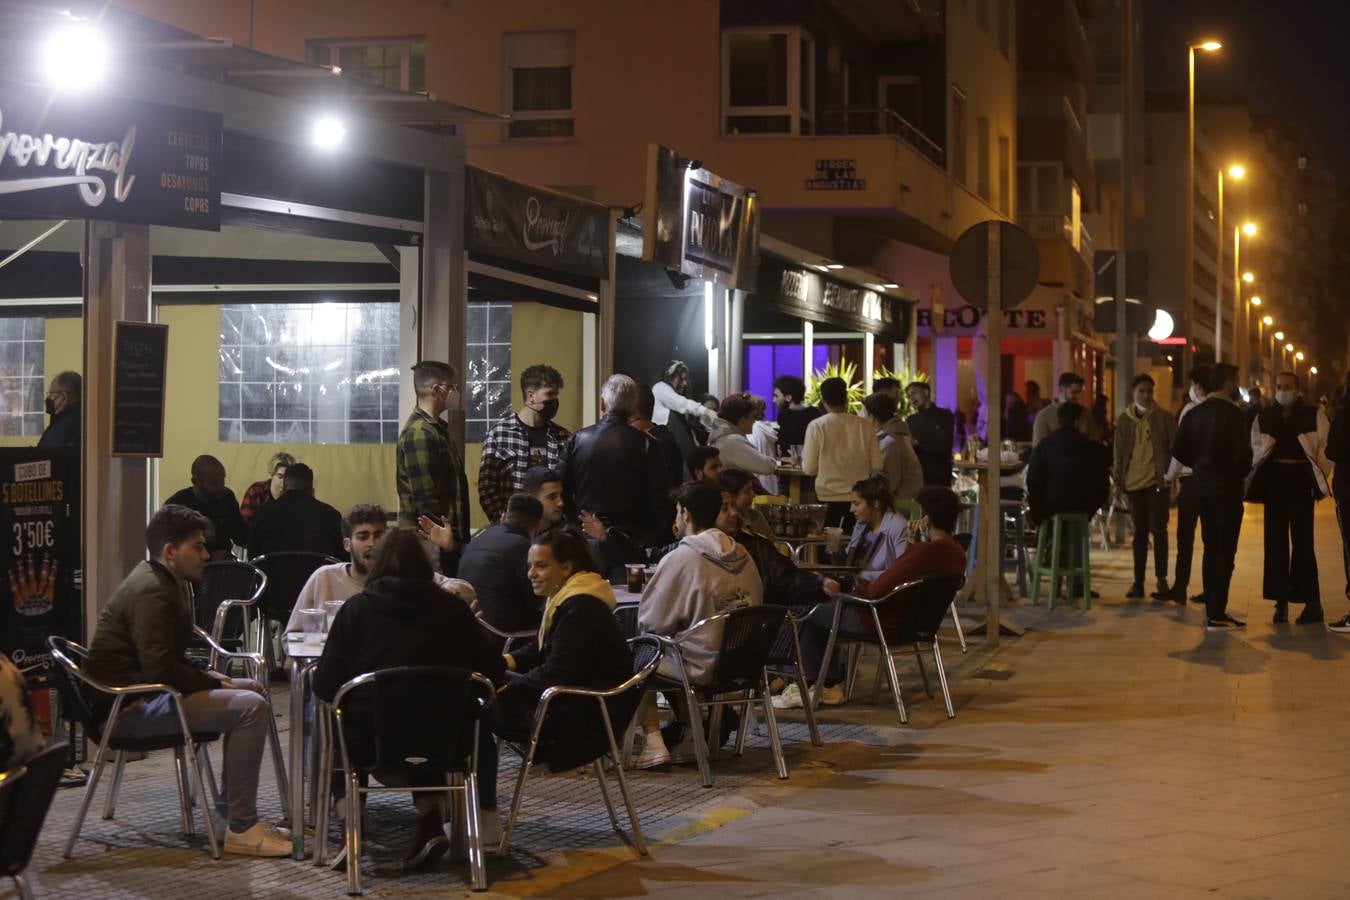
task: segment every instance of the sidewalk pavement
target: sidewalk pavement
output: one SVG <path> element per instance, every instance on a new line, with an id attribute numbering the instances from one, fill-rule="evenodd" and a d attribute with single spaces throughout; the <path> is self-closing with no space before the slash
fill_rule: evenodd
<path id="1" fill-rule="evenodd" d="M 1122 599 L 1130 580 L 1129 549 L 1094 554 L 1094 584 L 1104 596 L 1091 611 L 1016 607 L 1006 614 L 1030 629 L 992 652 L 974 643 L 968 656 L 944 641 L 958 716 L 948 722 L 939 697 L 926 699 L 912 661 L 899 657 L 911 724 L 899 727 L 892 706 L 870 706 L 870 664 L 854 704 L 825 711 L 824 748 L 810 748 L 797 713 L 787 726 L 789 781 L 775 779 L 764 738 L 753 738 L 745 757 L 718 760 L 714 789 L 702 789 L 692 768 L 634 775 L 635 798 L 653 853 L 640 861 L 612 833 L 592 781 L 570 775 L 532 778 L 517 849 L 510 860 L 489 859 L 491 894 L 558 897 L 739 896 L 1101 897 L 1344 897 L 1350 861 L 1342 847 L 1350 820 L 1350 724 L 1343 686 L 1350 640 L 1315 626 L 1271 626 L 1269 605 L 1260 600 L 1261 508 L 1247 508 L 1231 612 L 1251 623 L 1244 633 L 1205 633 L 1200 608 Z M 101 821 L 96 804 L 72 862 L 59 859 L 60 845 L 80 796 L 63 790 L 44 831 L 32 872 L 41 897 L 332 897 L 345 889 L 340 875 L 288 860 L 209 859 L 199 839 L 179 836 L 169 758 L 160 753 L 129 767 L 116 822 Z M 366 887 L 371 896 L 457 895 L 466 888 L 464 866 L 441 865 L 427 873 L 404 876 L 394 866 L 413 817 L 405 796 L 376 800 Z M 1317 515 L 1318 550 L 1328 619 L 1345 614 L 1344 581 L 1334 513 L 1324 502 Z M 503 804 L 509 801 L 515 771 L 503 767 Z"/>

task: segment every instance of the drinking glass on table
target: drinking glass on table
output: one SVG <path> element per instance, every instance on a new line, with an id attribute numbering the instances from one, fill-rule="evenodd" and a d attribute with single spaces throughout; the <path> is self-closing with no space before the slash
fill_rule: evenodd
<path id="1" fill-rule="evenodd" d="M 325 630 L 326 612 L 322 609 L 303 609 L 299 611 L 300 615 L 301 631 L 306 641 L 317 641 Z"/>
<path id="2" fill-rule="evenodd" d="M 323 602 L 322 607 L 325 614 L 325 622 L 324 631 L 326 632 L 331 630 L 334 619 L 345 601 L 341 600 L 329 600 Z"/>

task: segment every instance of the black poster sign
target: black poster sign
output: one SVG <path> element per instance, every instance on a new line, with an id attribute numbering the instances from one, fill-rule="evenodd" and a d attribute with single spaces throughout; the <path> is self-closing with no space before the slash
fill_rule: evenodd
<path id="1" fill-rule="evenodd" d="M 0 81 L 0 217 L 91 219 L 212 230 L 220 230 L 220 175 L 222 163 L 222 117 L 215 113 L 101 98 L 95 92 L 84 96 L 59 95 Z"/>
<path id="2" fill-rule="evenodd" d="M 52 684 L 51 662 L 45 639 L 55 634 L 79 641 L 81 614 L 77 577 L 79 566 L 78 538 L 72 525 L 78 448 L 30 448 L 0 447 L 0 568 L 0 593 L 4 598 L 0 621 L 0 647 L 13 661 L 34 688 Z"/>
<path id="3" fill-rule="evenodd" d="M 807 320 L 835 325 L 855 331 L 869 332 L 898 341 L 905 339 L 908 321 L 904 301 L 871 289 L 828 278 L 815 272 L 771 258 L 765 258 L 760 262 L 755 290 L 751 300 L 774 308 L 784 313 Z"/>
<path id="4" fill-rule="evenodd" d="M 163 453 L 163 442 L 168 326 L 159 324 L 117 321 L 115 325 L 112 436 L 112 455 L 127 457 L 160 457 Z"/>
<path id="5" fill-rule="evenodd" d="M 644 214 L 644 257 L 687 275 L 744 290 L 754 290 L 759 253 L 759 201 L 754 192 L 677 156 L 670 148 L 650 144 L 646 204 Z"/>
<path id="6" fill-rule="evenodd" d="M 603 280 L 608 279 L 609 212 L 607 207 L 558 192 L 526 184 L 473 167 L 468 167 L 466 186 L 466 241 L 471 252 L 476 251 L 540 267 Z"/>

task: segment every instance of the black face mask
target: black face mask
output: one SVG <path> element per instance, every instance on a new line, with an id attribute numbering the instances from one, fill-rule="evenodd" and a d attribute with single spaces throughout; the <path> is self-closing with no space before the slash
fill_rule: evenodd
<path id="1" fill-rule="evenodd" d="M 559 400 L 555 398 L 545 401 L 540 409 L 537 411 L 541 418 L 547 421 L 552 421 L 558 412 L 559 406 Z"/>
<path id="2" fill-rule="evenodd" d="M 50 397 L 46 397 L 44 404 L 44 408 L 48 416 L 54 416 L 56 412 L 54 401 Z"/>

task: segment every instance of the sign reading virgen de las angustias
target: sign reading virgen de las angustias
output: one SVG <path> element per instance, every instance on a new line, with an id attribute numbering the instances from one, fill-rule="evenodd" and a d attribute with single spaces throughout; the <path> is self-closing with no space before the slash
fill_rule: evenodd
<path id="1" fill-rule="evenodd" d="M 111 99 L 95 95 L 71 96 L 0 81 L 0 218 L 90 219 L 213 230 L 220 229 L 220 177 L 222 161 L 222 116 L 213 113 Z"/>

